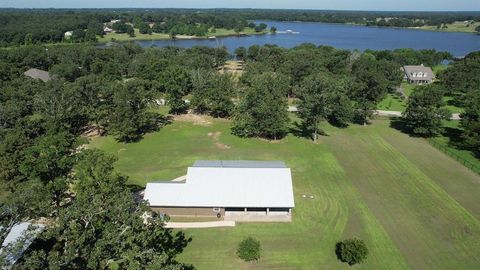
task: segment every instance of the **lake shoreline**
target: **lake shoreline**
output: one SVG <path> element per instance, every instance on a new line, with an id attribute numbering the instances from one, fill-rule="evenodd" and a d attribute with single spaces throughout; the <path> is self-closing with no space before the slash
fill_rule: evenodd
<path id="1" fill-rule="evenodd" d="M 391 29 L 412 30 L 417 30 L 433 32 L 446 33 L 455 33 L 476 34 L 480 34 L 476 32 L 472 31 L 457 31 L 447 30 L 439 29 L 441 30 L 416 27 L 409 27 L 387 26 L 379 26 L 373 25 L 369 26 L 365 24 L 350 23 L 348 22 L 344 23 L 326 22 L 303 21 L 269 21 L 267 22 L 288 23 L 297 23 L 316 24 L 320 23 L 321 24 L 338 25 L 342 25 L 357 26 L 362 27 L 377 28 L 384 29 L 382 28 Z M 268 21 L 260 20 L 255 20 L 255 22 L 266 22 Z"/>
<path id="2" fill-rule="evenodd" d="M 270 33 L 265 31 L 263 32 L 255 33 L 225 34 L 206 36 L 191 36 L 179 35 L 174 38 L 168 37 L 164 37 L 144 38 L 140 37 L 140 38 L 133 37 L 125 40 L 111 40 L 109 41 L 105 40 L 97 41 L 96 44 L 99 45 L 106 44 L 112 42 L 120 43 L 140 41 L 173 41 L 180 40 L 178 41 L 185 40 L 214 40 L 219 38 L 236 37 L 245 37 L 252 36 L 269 35 Z"/>

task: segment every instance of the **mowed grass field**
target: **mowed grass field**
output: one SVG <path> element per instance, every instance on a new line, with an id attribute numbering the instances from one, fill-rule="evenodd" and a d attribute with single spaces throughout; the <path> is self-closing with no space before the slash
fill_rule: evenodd
<path id="1" fill-rule="evenodd" d="M 367 127 L 354 125 L 343 130 L 327 126 L 323 127 L 329 135 L 320 138 L 319 143 L 315 144 L 304 138 L 291 135 L 278 142 L 238 138 L 230 134 L 230 122 L 222 120 L 211 120 L 210 124 L 197 125 L 191 122 L 176 121 L 155 133 L 149 134 L 140 142 L 129 144 L 118 144 L 110 137 L 97 138 L 91 142 L 90 147 L 98 147 L 118 157 L 116 167 L 119 172 L 129 175 L 133 184 L 142 185 L 151 180 L 168 180 L 185 174 L 187 167 L 199 159 L 283 160 L 292 168 L 296 206 L 293 212 L 293 223 L 239 224 L 235 228 L 191 229 L 183 230 L 187 235 L 192 237 L 192 241 L 179 259 L 200 269 L 347 269 L 351 268 L 337 261 L 334 251 L 335 243 L 342 239 L 355 236 L 365 240 L 370 251 L 367 261 L 354 269 L 478 269 L 480 262 L 480 177 L 430 145 L 423 139 L 412 138 L 390 127 L 389 120 L 379 120 Z M 263 249 L 263 256 L 258 262 L 246 263 L 236 258 L 235 251 L 238 243 L 248 235 L 260 239 Z M 315 199 L 303 198 L 302 194 L 313 195 Z"/>
<path id="2" fill-rule="evenodd" d="M 135 36 L 131 37 L 125 33 L 119 33 L 111 32 L 106 34 L 102 37 L 98 36 L 98 42 L 103 43 L 109 42 L 113 40 L 118 41 L 124 41 L 147 40 L 158 40 L 171 39 L 170 35 L 162 33 L 142 34 L 139 31 L 139 29 L 135 28 Z M 205 38 L 214 36 L 219 37 L 236 35 L 235 31 L 232 29 L 219 28 L 213 33 L 209 32 L 206 37 L 199 37 L 179 35 L 178 34 L 177 39 Z M 252 35 L 266 34 L 267 32 L 265 31 L 258 33 L 252 28 L 247 27 L 239 34 Z"/>
<path id="3" fill-rule="evenodd" d="M 437 29 L 437 26 L 426 26 L 413 28 L 413 29 L 417 29 L 433 31 L 450 32 L 457 32 L 474 33 L 476 32 L 475 28 L 479 26 L 480 26 L 480 22 L 475 22 L 470 24 L 468 23 L 458 21 L 450 24 L 446 24 L 447 28 L 443 28 Z"/>

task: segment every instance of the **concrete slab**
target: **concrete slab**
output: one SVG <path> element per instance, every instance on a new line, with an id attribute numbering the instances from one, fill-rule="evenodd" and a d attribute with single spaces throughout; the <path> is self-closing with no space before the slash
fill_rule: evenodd
<path id="1" fill-rule="evenodd" d="M 200 222 L 167 222 L 165 226 L 167 228 L 206 228 L 225 227 L 234 227 L 235 225 L 235 221 L 228 221 L 224 220 L 225 221 Z"/>
<path id="2" fill-rule="evenodd" d="M 248 213 L 240 212 L 225 212 L 224 221 L 247 222 L 291 222 L 291 215 L 287 213 L 275 212 L 270 212 L 268 215 L 264 212 L 246 212 Z"/>

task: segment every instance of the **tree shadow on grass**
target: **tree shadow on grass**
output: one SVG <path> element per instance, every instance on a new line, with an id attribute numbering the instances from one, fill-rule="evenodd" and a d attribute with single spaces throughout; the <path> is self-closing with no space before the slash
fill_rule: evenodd
<path id="1" fill-rule="evenodd" d="M 297 121 L 296 120 L 290 128 L 289 132 L 293 135 L 300 138 L 303 138 L 311 140 L 313 139 L 313 133 L 301 122 Z M 318 133 L 319 136 L 330 136 L 322 130 L 319 130 Z"/>
<path id="2" fill-rule="evenodd" d="M 174 118 L 170 115 L 164 116 L 154 112 L 148 112 L 147 115 L 147 124 L 140 129 L 140 133 L 141 131 L 143 135 L 144 134 L 157 131 L 161 129 L 163 127 L 172 123 Z"/>
<path id="3" fill-rule="evenodd" d="M 471 151 L 474 156 L 480 159 L 480 153 L 475 152 L 475 150 L 465 145 L 464 140 L 462 137 L 463 133 L 462 129 L 458 128 L 448 127 L 444 127 L 443 131 L 441 134 L 441 136 L 448 138 L 448 146 L 458 150 L 462 150 Z M 390 127 L 399 130 L 399 131 L 408 135 L 411 137 L 420 138 L 425 138 L 424 136 L 416 135 L 411 133 L 410 130 L 400 118 L 392 119 L 390 123 Z"/>
<path id="4" fill-rule="evenodd" d="M 390 127 L 395 129 L 401 132 L 413 137 L 418 137 L 411 133 L 409 128 L 406 125 L 404 121 L 400 118 L 392 118 L 390 122 Z"/>

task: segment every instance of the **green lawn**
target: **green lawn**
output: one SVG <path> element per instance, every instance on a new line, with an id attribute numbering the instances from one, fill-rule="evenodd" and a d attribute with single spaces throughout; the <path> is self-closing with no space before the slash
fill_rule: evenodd
<path id="1" fill-rule="evenodd" d="M 407 104 L 407 99 L 402 99 L 396 94 L 387 94 L 387 96 L 377 105 L 377 109 L 381 110 L 400 111 L 405 111 Z M 464 112 L 464 108 L 458 107 L 453 104 L 453 97 L 445 96 L 443 99 L 445 105 L 444 107 L 448 109 L 451 113 L 460 113 Z M 401 86 L 405 95 L 409 97 L 414 90 L 416 85 L 409 84 L 403 81 Z M 441 69 L 440 67 L 436 69 Z"/>
<path id="2" fill-rule="evenodd" d="M 383 100 L 378 104 L 377 108 L 381 110 L 400 111 L 405 111 L 406 105 L 406 101 L 400 98 L 398 95 L 394 94 L 388 94 L 384 100 Z"/>
<path id="3" fill-rule="evenodd" d="M 480 26 L 480 22 L 476 22 L 468 26 L 463 22 L 455 22 L 451 24 L 447 24 L 448 28 L 444 29 L 439 29 L 438 30 L 436 26 L 425 26 L 414 29 L 428 30 L 431 31 L 452 32 L 457 32 L 476 33 L 475 28 L 479 26 Z"/>
<path id="4" fill-rule="evenodd" d="M 131 37 L 125 33 L 120 34 L 112 32 L 107 34 L 102 37 L 98 36 L 98 42 L 102 43 L 109 42 L 113 40 L 118 41 L 123 41 L 146 40 L 155 40 L 170 39 L 170 36 L 168 34 L 158 33 L 152 33 L 151 35 L 147 34 L 141 34 L 138 29 L 135 28 L 135 37 Z M 208 36 L 214 36 L 218 37 L 235 35 L 234 30 L 229 30 L 222 28 L 218 28 L 215 33 L 209 33 Z M 252 35 L 255 34 L 263 34 L 267 32 L 258 33 L 252 28 L 245 28 L 240 34 Z M 186 38 L 192 38 L 185 36 L 180 35 L 176 37 L 179 39 Z"/>
<path id="5" fill-rule="evenodd" d="M 98 37 L 98 42 L 105 43 L 105 42 L 109 42 L 113 40 L 120 41 L 124 41 L 145 40 L 155 40 L 168 39 L 170 38 L 168 34 L 156 33 L 150 34 L 152 35 L 145 34 L 141 34 L 138 29 L 134 29 L 135 31 L 135 37 L 131 37 L 127 34 L 125 33 L 121 34 L 112 32 L 107 34 L 102 37 Z"/>
<path id="6" fill-rule="evenodd" d="M 292 168 L 296 206 L 293 212 L 293 222 L 289 224 L 240 224 L 233 228 L 189 229 L 184 232 L 194 239 L 179 260 L 193 264 L 199 269 L 351 269 L 347 265 L 337 262 L 334 252 L 335 243 L 343 238 L 355 236 L 365 240 L 370 250 L 370 254 L 366 262 L 354 269 L 476 269 L 480 262 L 480 177 L 433 147 L 424 139 L 412 138 L 390 127 L 389 120 L 378 120 L 366 127 L 354 125 L 342 130 L 325 125 L 324 129 L 329 135 L 320 138 L 319 144 L 313 144 L 310 140 L 292 135 L 279 142 L 272 142 L 256 139 L 241 139 L 230 134 L 230 122 L 223 120 L 215 120 L 209 125 L 195 125 L 189 122 L 176 121 L 158 132 L 146 135 L 141 142 L 130 144 L 118 144 L 110 137 L 97 138 L 91 142 L 91 147 L 98 147 L 118 157 L 117 170 L 131 177 L 131 182 L 140 185 L 152 180 L 171 179 L 185 174 L 188 166 L 198 159 L 230 159 L 283 160 Z M 235 250 L 238 243 L 247 236 L 254 236 L 262 242 L 263 257 L 256 263 L 244 263 L 235 256 Z M 217 141 L 208 132 L 222 132 Z M 301 194 L 314 195 L 315 199 L 304 199 Z"/>

